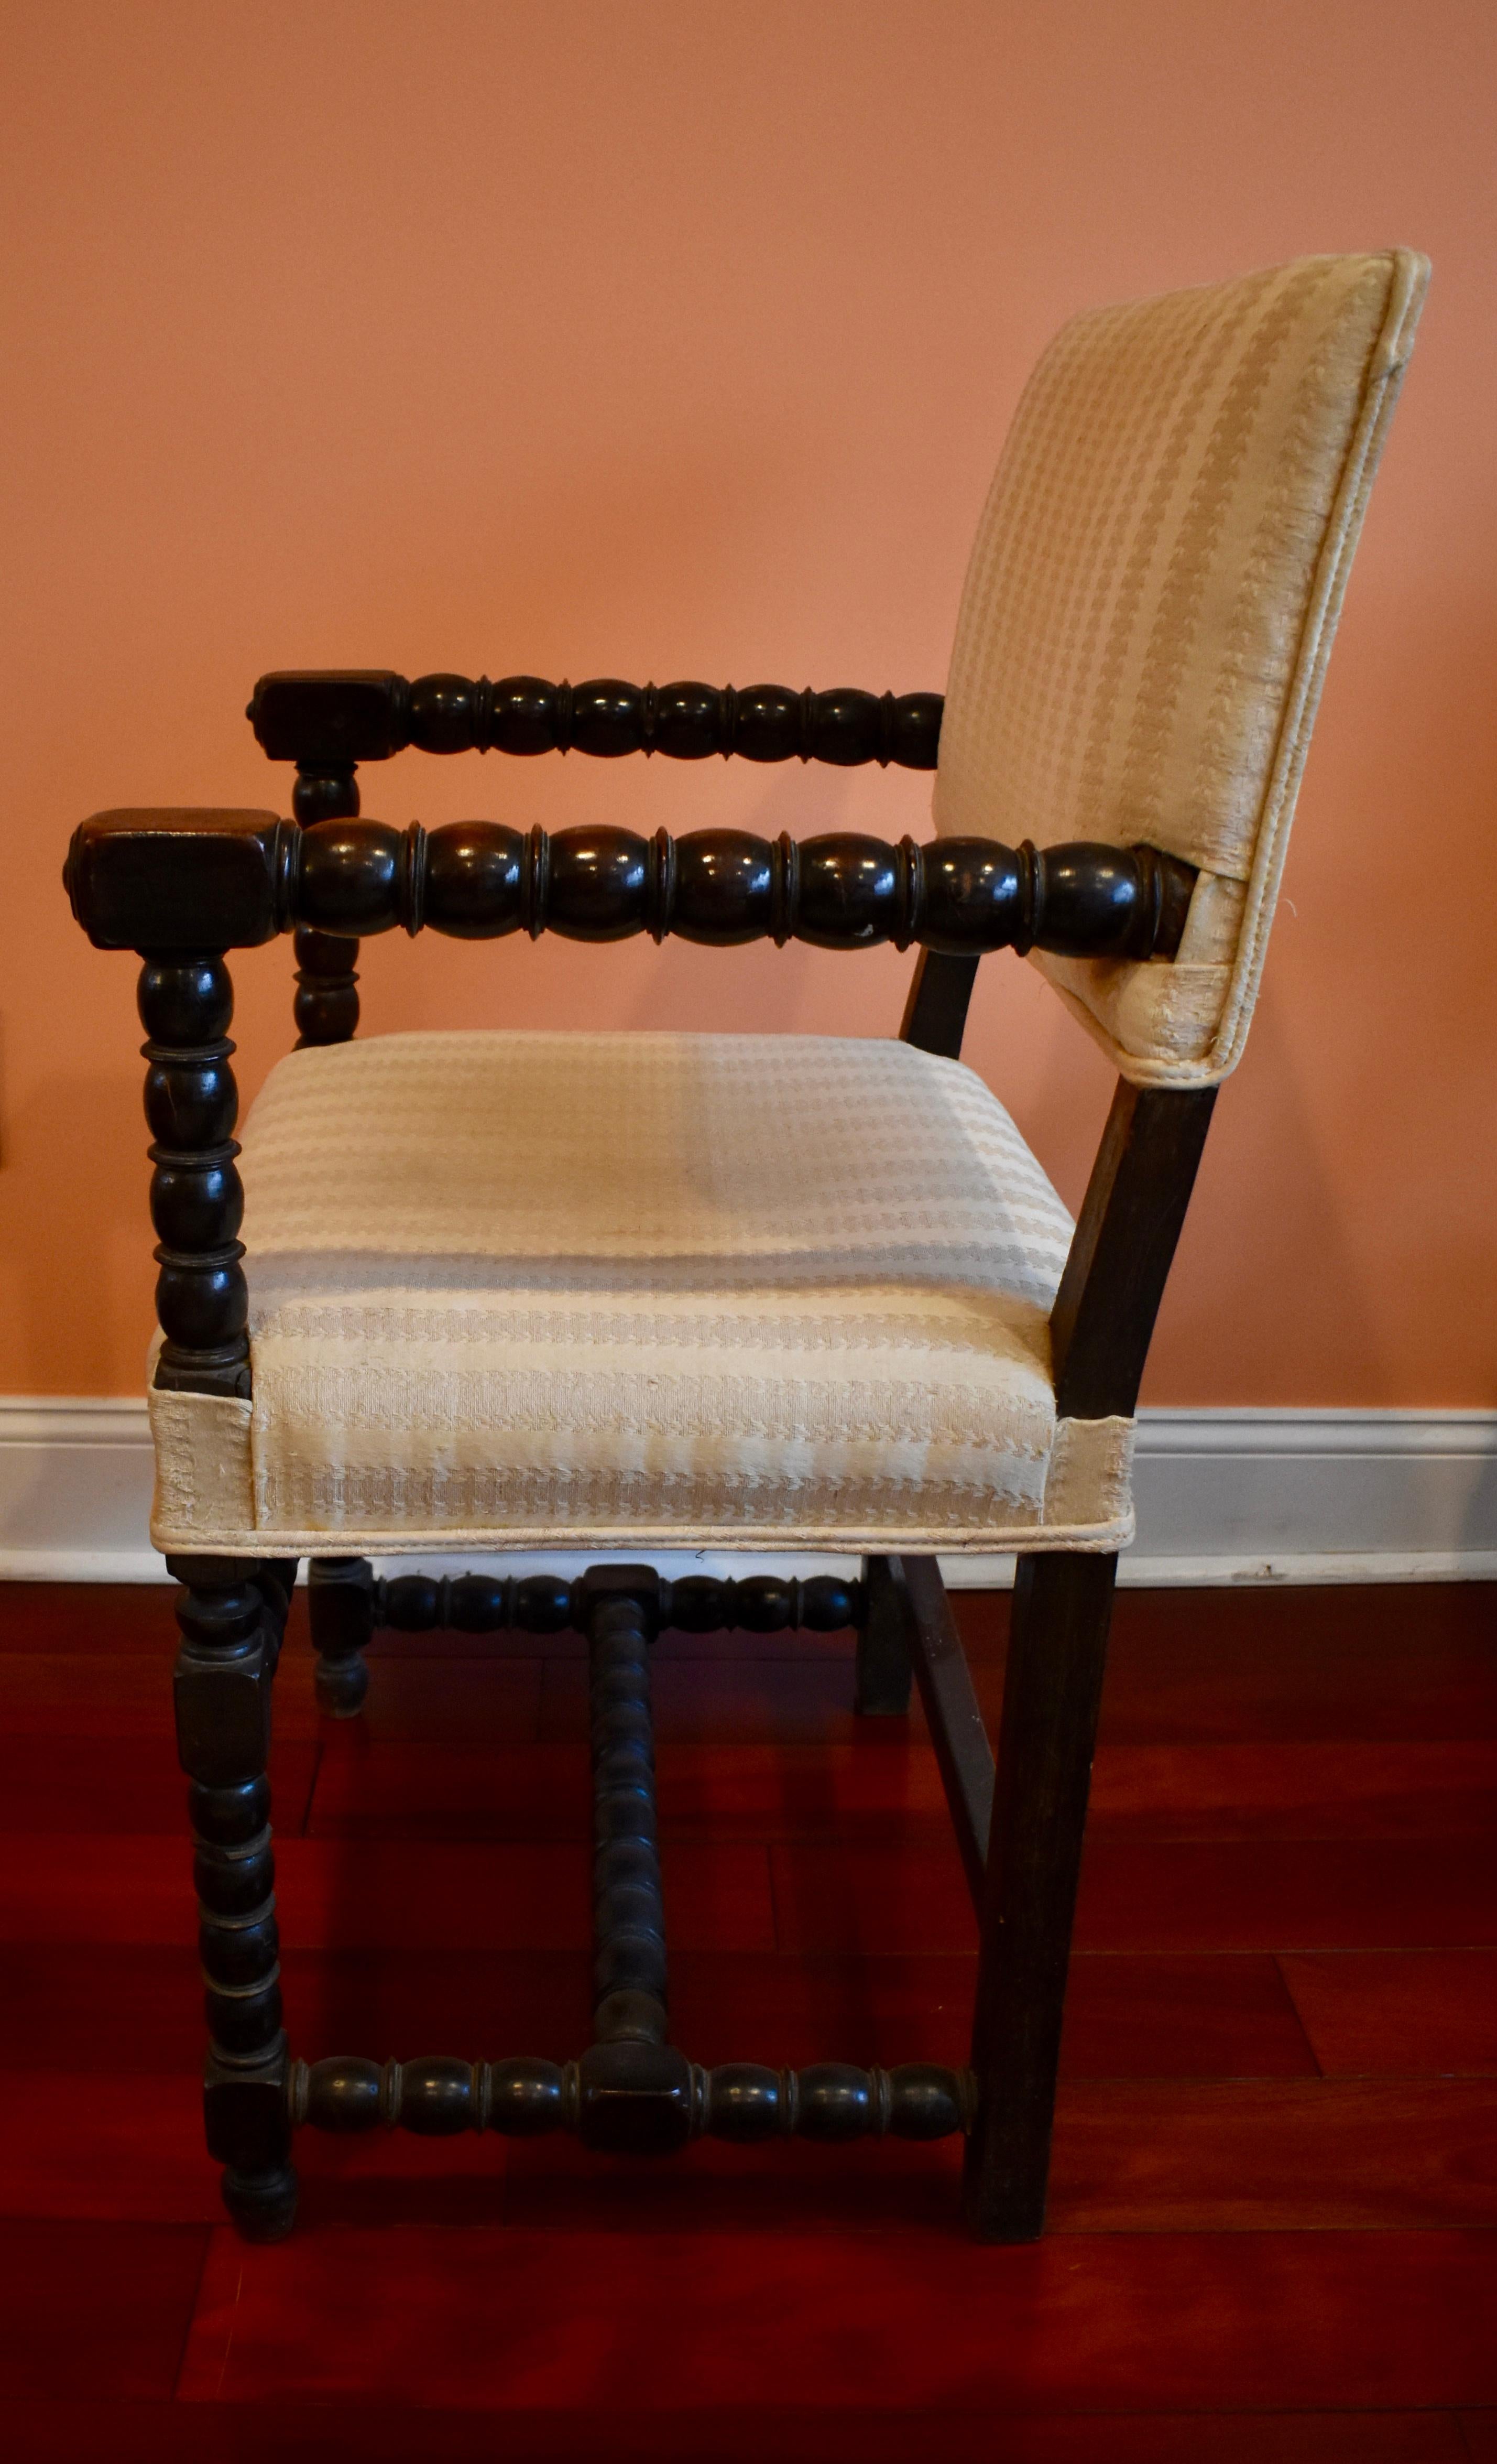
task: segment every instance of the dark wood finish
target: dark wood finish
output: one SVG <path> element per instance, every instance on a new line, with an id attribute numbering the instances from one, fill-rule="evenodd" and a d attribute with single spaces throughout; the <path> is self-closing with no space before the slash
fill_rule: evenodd
<path id="1" fill-rule="evenodd" d="M 978 2120 L 967 2149 L 966 2207 L 973 2232 L 986 2239 L 1031 2239 L 1042 2231 L 1066 1979 L 1116 1573 L 1116 1558 L 1076 1554 L 1019 1558 L 982 1916 L 982 1943 L 972 2059 L 980 2093 Z M 1215 1100 L 1215 1089 L 1140 1089 L 1124 1081 L 1117 1088 L 1051 1318 L 1057 1413 L 1081 1419 L 1133 1413 L 1153 1328 L 1196 1176 Z"/>
<path id="2" fill-rule="evenodd" d="M 155 1375 L 158 1386 L 237 1396 L 249 1394 L 248 1296 L 239 1234 L 244 1196 L 236 1166 L 237 1089 L 230 1062 L 234 1047 L 227 1032 L 232 1017 L 232 986 L 221 957 L 147 957 L 139 979 L 138 1006 L 147 1035 L 145 1110 L 153 1135 L 150 1204 L 158 1243 L 157 1314 L 164 1338 Z"/>
<path id="3" fill-rule="evenodd" d="M 133 813 L 97 815 L 76 833 L 65 874 L 76 915 L 98 947 L 166 947 L 180 935 L 191 948 L 228 949 L 294 925 L 341 939 L 401 928 L 488 939 L 522 931 L 604 943 L 645 932 L 725 947 L 765 938 L 846 950 L 913 944 L 964 958 L 999 948 L 1116 957 L 1169 957 L 1178 946 L 1194 871 L 1146 846 L 1126 849 L 1092 843 L 1011 849 L 990 840 L 944 838 L 923 845 L 842 832 L 801 842 L 727 829 L 648 837 L 614 826 L 525 834 L 488 821 L 403 830 L 371 820 L 327 818 L 300 830 L 255 814 Z"/>
<path id="4" fill-rule="evenodd" d="M 655 1627 L 653 1570 L 591 1570 L 599 1584 L 588 1617 L 594 1797 L 594 2029 L 598 2047 L 636 2043 L 652 2051 L 666 2046 L 668 1991 L 662 1891 L 658 1850 L 648 1646 Z M 607 2064 L 597 2091 L 609 2103 Z M 631 1573 L 643 1578 L 630 1589 Z"/>
<path id="5" fill-rule="evenodd" d="M 542 1635 L 587 1631 L 597 1592 L 588 1579 L 540 1573 L 518 1578 L 470 1573 L 452 1577 L 407 1575 L 373 1581 L 370 1598 L 373 1628 L 414 1633 L 445 1630 L 480 1634 L 514 1631 Z M 865 1613 L 864 1586 L 834 1575 L 798 1579 L 766 1574 L 737 1579 L 695 1574 L 670 1581 L 643 1568 L 633 1570 L 640 1597 L 648 1601 L 657 1631 L 672 1628 L 696 1635 L 732 1630 L 769 1636 L 793 1629 L 834 1634 L 860 1624 Z"/>
<path id="6" fill-rule="evenodd" d="M 211 2040 L 206 2093 L 210 2150 L 225 2164 L 225 2200 L 244 2232 L 266 2239 L 289 2231 L 296 2201 L 289 2135 L 296 2120 L 342 2131 L 399 2124 L 422 2135 L 570 2128 L 600 2153 L 665 2153 L 705 2133 L 740 2141 L 967 2134 L 967 2213 L 982 2238 L 1031 2239 L 1042 2229 L 1066 1976 L 1116 1564 L 1081 1554 L 1021 1560 L 996 1772 L 935 1560 L 869 1559 L 863 1584 L 661 1582 L 650 1568 L 594 1568 L 578 1580 L 403 1577 L 380 1585 L 362 1560 L 318 1560 L 310 1590 L 320 1705 L 346 1716 L 364 1699 L 363 1647 L 374 1630 L 585 1631 L 590 1642 L 595 1829 L 594 2040 L 575 2061 L 289 2062 L 280 2018 L 266 1768 L 270 1685 L 295 1566 L 188 1560 L 178 1693 L 182 1761 L 192 1778 Z M 834 836 L 769 841 L 746 832 L 517 831 L 483 821 L 402 831 L 360 817 L 355 764 L 401 749 L 580 750 L 934 763 L 939 710 L 863 695 L 716 694 L 704 688 L 561 687 L 367 675 L 264 679 L 251 711 L 266 750 L 298 763 L 293 824 L 250 813 L 102 814 L 76 832 L 64 875 L 76 916 L 98 946 L 141 949 L 166 1380 L 249 1391 L 226 951 L 295 928 L 301 1044 L 344 1041 L 358 1026 L 358 938 L 401 927 L 477 939 L 550 930 L 588 942 L 673 934 L 712 946 L 796 938 L 828 948 L 922 947 L 901 1033 L 924 1050 L 957 1056 L 979 956 L 997 947 L 1139 960 L 1176 953 L 1196 875 L 1153 848 Z M 982 1934 L 971 2069 L 694 2064 L 670 2039 L 648 1667 L 652 1639 L 668 1617 L 688 1631 L 858 1627 L 858 1710 L 902 1712 L 916 1673 Z M 1214 1098 L 1122 1087 L 1115 1102 L 1051 1324 L 1058 1410 L 1083 1419 L 1131 1413 Z"/>
<path id="7" fill-rule="evenodd" d="M 914 973 L 900 1031 L 900 1039 L 941 1057 L 959 1059 L 978 965 L 978 957 L 922 949 Z"/>
<path id="8" fill-rule="evenodd" d="M 867 1605 L 857 1644 L 855 1707 L 859 1716 L 901 1716 L 908 1712 L 913 1680 L 908 1632 L 909 1611 L 899 1577 L 898 1562 L 884 1555 L 865 1559 L 862 1577 Z"/>
<path id="9" fill-rule="evenodd" d="M 247 711 L 260 745 L 271 759 L 327 763 L 386 759 L 408 746 L 438 755 L 494 750 L 520 757 L 573 750 L 605 759 L 641 752 L 685 760 L 732 756 L 766 764 L 795 759 L 846 767 L 875 762 L 928 771 L 936 766 L 944 701 L 937 693 L 878 694 L 850 688 L 797 692 L 776 685 L 719 689 L 695 681 L 640 687 L 612 677 L 558 684 L 524 674 L 492 681 L 439 672 L 410 680 L 389 671 L 282 671 L 261 677 Z"/>
<path id="10" fill-rule="evenodd" d="M 560 2064 L 524 2056 L 488 2063 L 433 2056 L 402 2063 L 342 2057 L 291 2064 L 287 2101 L 290 2123 L 341 2135 L 399 2127 L 425 2137 L 488 2131 L 522 2140 L 571 2129 L 597 2152 L 660 2155 L 705 2135 L 749 2146 L 793 2136 L 830 2145 L 886 2136 L 925 2143 L 961 2134 L 968 2125 L 973 2092 L 969 2074 L 940 2064 L 911 2063 L 888 2069 L 827 2061 L 790 2071 L 753 2063 L 727 2063 L 705 2071 L 664 2043 L 620 2038 L 595 2045 L 575 2062 Z"/>
<path id="11" fill-rule="evenodd" d="M 432 1578 L 399 1577 L 385 1591 L 384 1609 L 426 1628 L 443 1609 L 491 1617 L 520 1610 L 553 1631 L 575 1621 L 589 1636 L 594 1851 L 594 2041 L 575 2061 L 561 2065 L 527 2057 L 476 2064 L 445 2056 L 401 2064 L 340 2057 L 291 2067 L 286 2089 L 286 2121 L 340 2132 L 401 2126 L 427 2136 L 495 2129 L 517 2137 L 568 2128 L 601 2154 L 663 2155 L 705 2134 L 748 2144 L 792 2135 L 834 2145 L 871 2135 L 932 2141 L 968 2127 L 976 2096 L 967 2075 L 929 2063 L 884 2070 L 824 2062 L 797 2073 L 740 2062 L 705 2071 L 669 2041 L 667 1959 L 658 1831 L 649 1659 L 667 1588 L 648 1566 L 591 1568 L 572 1585 L 543 1575 L 478 1594 L 485 1577 L 460 1577 L 458 1598 Z M 683 1583 L 684 1613 L 720 1623 L 731 1586 L 700 1576 Z M 748 1604 L 786 1620 L 792 1586 L 757 1576 Z M 825 1613 L 851 1607 L 851 1587 L 823 1577 L 816 1605 Z M 368 1601 L 367 1568 L 344 1577 L 344 1589 Z"/>
<path id="12" fill-rule="evenodd" d="M 357 1030 L 359 1013 L 357 966 L 358 939 L 333 932 L 298 927 L 293 939 L 297 965 L 293 1014 L 297 1031 L 297 1049 L 349 1041 Z M 353 762 L 327 767 L 301 764 L 293 792 L 293 816 L 304 831 L 320 830 L 358 815 L 360 800 Z"/>
<path id="13" fill-rule="evenodd" d="M 1081 1418 L 1130 1416 L 1135 1409 L 1153 1329 L 1196 1177 L 1216 1099 L 1216 1089 L 1140 1089 L 1119 1079 L 1052 1315 L 1051 1335 L 1058 1414 Z"/>
<path id="14" fill-rule="evenodd" d="M 973 2043 L 981 2106 L 966 2158 L 967 2211 L 974 2231 L 986 2238 L 1025 2239 L 1042 2231 L 1064 1993 L 1117 1561 L 1078 1555 L 1020 1559 L 1004 1701 Z M 1148 1348 L 1214 1107 L 1215 1090 L 1143 1089 L 1119 1082 L 1051 1321 L 1057 1411 L 1085 1419 L 1133 1413 Z"/>
<path id="15" fill-rule="evenodd" d="M 271 1691 L 284 1617 L 284 1593 L 263 1581 L 255 1560 L 168 1558 L 168 1570 L 184 1586 L 176 1609 L 183 1640 L 173 1682 L 179 1757 L 188 1778 L 209 2047 L 205 2079 L 205 2109 L 208 2152 L 224 2166 L 223 2193 L 229 2213 L 248 2239 L 278 2239 L 291 2230 L 297 2200 L 286 2108 L 287 2053 L 283 2028 L 267 1765 L 271 1731 Z"/>
<path id="16" fill-rule="evenodd" d="M 309 1564 L 308 1607 L 313 1644 L 318 1656 L 315 1681 L 318 1708 L 336 1718 L 357 1717 L 366 1698 L 369 1679 L 363 1651 L 375 1628 L 375 1582 L 369 1562 L 358 1557 L 315 1557 Z"/>
<path id="17" fill-rule="evenodd" d="M 118 808 L 94 816 L 75 830 L 61 875 L 76 918 L 97 947 L 180 955 L 260 946 L 289 928 L 288 881 L 297 836 L 295 826 L 268 812 L 222 808 L 182 810 Z"/>
<path id="18" fill-rule="evenodd" d="M 983 1908 L 994 1792 L 994 1760 L 965 1653 L 935 1557 L 906 1555 L 894 1562 L 896 1595 L 904 1603 L 906 1648 L 912 1661 L 973 1903 Z"/>
<path id="19" fill-rule="evenodd" d="M 1074 1554 L 1023 1556 L 1017 1575 L 981 1920 L 983 1928 L 971 2054 L 980 2101 L 965 2162 L 965 2205 L 970 2228 L 981 2240 L 1020 2241 L 1038 2237 L 1043 2228 L 1067 1972 L 1116 1568 L 1115 1557 Z"/>

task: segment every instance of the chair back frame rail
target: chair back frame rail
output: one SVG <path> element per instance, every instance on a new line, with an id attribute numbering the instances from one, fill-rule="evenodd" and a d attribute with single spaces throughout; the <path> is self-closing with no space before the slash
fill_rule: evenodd
<path id="1" fill-rule="evenodd" d="M 1115 1556 L 1069 1551 L 1020 1556 L 996 1759 L 934 1555 L 866 1558 L 861 1581 L 664 1581 L 649 1567 L 596 1567 L 580 1579 L 377 1578 L 360 1558 L 315 1558 L 308 1577 L 319 1701 L 334 1715 L 356 1715 L 368 1683 L 363 1649 L 380 1628 L 582 1630 L 589 1638 L 595 1809 L 595 2041 L 575 2061 L 293 2059 L 282 2024 L 268 1781 L 271 1691 L 296 1564 L 204 1556 L 167 1559 L 179 1593 L 178 1736 L 193 1823 L 208 2028 L 205 2119 L 230 2215 L 250 2238 L 278 2238 L 295 2215 L 293 2128 L 575 2131 L 592 2147 L 660 2154 L 704 2133 L 738 2140 L 965 2135 L 967 2220 L 979 2239 L 1026 2240 L 1042 2232 L 1067 1966 L 1116 1568 Z M 76 832 L 64 876 L 76 918 L 98 946 L 139 951 L 163 1386 L 248 1396 L 250 1362 L 227 952 L 295 931 L 299 1045 L 345 1042 L 357 1029 L 358 936 L 402 926 L 483 938 L 551 930 L 586 940 L 674 933 L 715 946 L 797 936 L 830 948 L 921 945 L 900 1036 L 932 1054 L 957 1059 L 979 957 L 998 947 L 1166 958 L 1178 949 L 1194 871 L 1150 847 L 1007 847 L 988 840 L 760 839 L 747 833 L 518 832 L 482 822 L 403 832 L 360 818 L 356 763 L 402 750 L 706 754 L 935 766 L 942 696 L 502 681 L 333 671 L 263 677 L 249 711 L 267 753 L 298 763 L 293 815 L 152 812 L 99 815 Z M 981 1931 L 970 2068 L 821 2063 L 798 2074 L 743 2062 L 704 2070 L 669 2042 L 648 1672 L 649 1641 L 667 1620 L 689 1627 L 857 1629 L 857 1708 L 867 1717 L 902 1714 L 917 1680 Z M 1057 1414 L 1130 1417 L 1216 1094 L 1118 1083 L 1051 1319 Z"/>

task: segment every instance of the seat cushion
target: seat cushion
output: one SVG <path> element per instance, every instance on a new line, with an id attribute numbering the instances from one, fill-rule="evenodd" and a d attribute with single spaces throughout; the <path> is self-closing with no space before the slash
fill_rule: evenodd
<path id="1" fill-rule="evenodd" d="M 670 1034 L 418 1033 L 293 1054 L 272 1070 L 243 1136 L 253 1406 L 156 1395 L 160 1546 L 251 1532 L 257 1550 L 413 1549 L 435 1544 L 749 1546 L 785 1535 L 804 1546 L 1003 1547 L 1023 1532 L 1102 1548 L 1127 1536 L 1126 1422 L 1056 1427 L 1047 1321 L 1073 1229 L 1065 1208 L 1002 1107 L 969 1069 L 891 1041 Z"/>

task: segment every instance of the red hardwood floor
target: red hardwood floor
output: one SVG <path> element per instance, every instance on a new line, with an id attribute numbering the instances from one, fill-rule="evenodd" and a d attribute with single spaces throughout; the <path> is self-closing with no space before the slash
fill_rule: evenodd
<path id="1" fill-rule="evenodd" d="M 170 1746 L 166 1594 L 0 1586 L 0 1928 L 11 1983 L 0 2044 L 10 2127 L 0 2138 L 0 2448 L 8 2456 L 203 2459 L 680 2457 L 950 2458 L 952 2464 L 1497 2464 L 1497 1593 L 1484 1589 L 1122 1595 L 1104 1713 L 1064 2059 L 1050 2233 L 1037 2249 L 974 2251 L 959 2230 L 953 2147 L 748 2152 L 708 2145 L 656 2170 L 589 2160 L 569 2143 L 302 2140 L 303 2224 L 282 2249 L 247 2251 L 224 2227 L 197 2131 L 198 2012 L 182 1786 Z M 275 1790 L 288 2003 L 297 2051 L 572 2053 L 585 2040 L 588 1791 L 578 1648 L 383 1644 L 363 1722 L 321 1727 L 298 1613 L 278 1686 Z M 846 1641 L 663 1639 L 658 1653 L 660 1771 L 677 2035 L 698 2059 L 963 2058 L 974 1933 L 923 1731 L 853 1720 Z M 990 1707 L 1000 1687 L 1005 1602 L 969 1595 L 958 1607 Z"/>

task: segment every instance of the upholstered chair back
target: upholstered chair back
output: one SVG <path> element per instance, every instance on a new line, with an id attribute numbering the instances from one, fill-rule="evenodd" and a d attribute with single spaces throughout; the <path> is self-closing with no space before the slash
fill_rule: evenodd
<path id="1" fill-rule="evenodd" d="M 1035 959 L 1127 1077 L 1139 1084 L 1211 1085 L 1236 1066 L 1250 1021 L 1303 762 L 1351 560 L 1428 277 L 1427 260 L 1404 251 L 1308 258 L 1232 281 L 1083 314 L 1045 352 L 1025 392 L 984 513 L 965 587 L 949 676 L 934 803 L 937 831 L 1007 840 L 1145 842 L 1200 868 L 1182 943 L 1174 961 Z"/>

